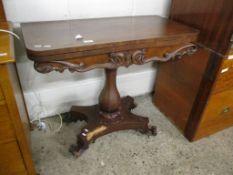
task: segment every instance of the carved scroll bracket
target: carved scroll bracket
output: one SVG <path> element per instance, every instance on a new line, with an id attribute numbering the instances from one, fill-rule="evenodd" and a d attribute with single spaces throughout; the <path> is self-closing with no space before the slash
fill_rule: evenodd
<path id="1" fill-rule="evenodd" d="M 83 63 L 75 64 L 69 62 L 63 61 L 52 61 L 50 62 L 36 62 L 34 63 L 34 67 L 38 72 L 43 73 L 48 73 L 53 71 L 57 71 L 61 73 L 65 71 L 66 69 L 70 71 L 70 72 L 74 72 L 78 71 L 78 70 L 83 68 L 84 64 Z"/>
<path id="2" fill-rule="evenodd" d="M 187 55 L 191 55 L 195 53 L 198 49 L 196 45 L 192 44 L 188 44 L 180 48 L 173 52 L 164 54 L 164 57 L 157 57 L 157 56 L 145 59 L 145 54 L 146 50 L 145 49 L 141 49 L 132 51 L 127 51 L 112 53 L 110 53 L 109 57 L 110 57 L 108 62 L 101 64 L 94 64 L 90 66 L 87 66 L 83 63 L 72 63 L 68 61 L 62 61 L 40 62 L 35 62 L 34 66 L 37 71 L 41 73 L 48 73 L 52 71 L 57 71 L 62 72 L 67 69 L 71 72 L 83 72 L 98 68 L 104 68 L 113 69 L 122 66 L 127 67 L 134 64 L 139 65 L 147 63 L 153 61 L 162 62 L 166 62 L 170 60 L 176 59 L 180 59 L 184 56 Z"/>
<path id="3" fill-rule="evenodd" d="M 119 66 L 123 66 L 127 67 L 133 64 L 139 65 L 147 63 L 153 61 L 162 62 L 166 62 L 170 60 L 179 59 L 186 55 L 190 55 L 194 54 L 197 50 L 197 46 L 193 44 L 189 44 L 187 45 L 182 47 L 173 52 L 169 53 L 166 53 L 163 58 L 157 56 L 145 59 L 145 49 L 138 50 L 133 52 L 132 51 L 113 53 L 111 53 L 110 58 L 110 62 L 116 66 L 119 67 Z"/>

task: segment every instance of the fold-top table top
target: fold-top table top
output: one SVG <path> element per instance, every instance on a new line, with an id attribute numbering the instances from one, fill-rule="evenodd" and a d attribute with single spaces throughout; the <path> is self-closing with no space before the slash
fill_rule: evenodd
<path id="1" fill-rule="evenodd" d="M 136 17 L 122 17 L 112 18 L 90 19 L 71 20 L 63 21 L 38 22 L 30 23 L 23 23 L 21 26 L 27 52 L 30 59 L 41 62 L 47 61 L 51 61 L 55 59 L 54 55 L 61 55 L 66 54 L 66 59 L 68 54 L 79 52 L 86 52 L 91 51 L 94 53 L 99 54 L 108 53 L 117 50 L 128 50 L 136 48 L 160 47 L 192 42 L 196 40 L 199 32 L 194 29 L 158 16 L 140 16 Z M 78 35 L 82 35 L 82 39 L 77 39 Z"/>

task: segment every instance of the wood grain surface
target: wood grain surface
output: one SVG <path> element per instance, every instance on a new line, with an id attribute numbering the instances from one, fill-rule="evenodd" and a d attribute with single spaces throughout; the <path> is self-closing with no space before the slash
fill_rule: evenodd
<path id="1" fill-rule="evenodd" d="M 208 55 L 209 57 L 210 53 L 206 48 L 200 48 L 196 54 L 189 56 L 184 57 L 183 59 L 170 62 L 164 63 L 159 64 L 155 86 L 155 93 L 153 99 L 154 104 L 173 122 L 177 125 L 179 129 L 184 130 L 186 125 L 196 97 L 196 95 L 199 89 L 200 84 L 209 60 Z"/>
<path id="2" fill-rule="evenodd" d="M 205 136 L 209 135 L 213 133 L 213 131 L 216 132 L 224 129 L 233 125 L 233 99 L 232 101 L 233 93 L 233 89 L 231 86 L 231 89 L 228 89 L 222 92 L 216 93 L 217 94 L 212 94 L 203 113 L 201 120 L 194 137 L 194 141 Z"/>
<path id="3" fill-rule="evenodd" d="M 24 126 L 29 126 L 29 123 L 26 112 L 20 112 L 25 110 L 25 105 L 23 101 L 22 93 L 17 75 L 15 64 L 14 54 L 13 53 L 14 49 L 13 44 L 13 37 L 9 34 L 4 32 L 0 32 L 0 53 L 6 53 L 6 55 L 0 57 L 0 149 L 0 175 L 34 175 L 36 174 L 33 163 L 28 140 L 26 134 L 29 134 L 29 129 Z M 0 29 L 11 30 L 10 24 L 6 22 L 2 5 L 2 1 L 0 0 Z"/>
<path id="4" fill-rule="evenodd" d="M 5 21 L 6 21 L 6 17 L 4 12 L 4 8 L 3 5 L 2 0 L 0 0 L 0 22 Z"/>
<path id="5" fill-rule="evenodd" d="M 0 86 L 0 101 L 4 100 L 4 96 L 1 88 Z"/>
<path id="6" fill-rule="evenodd" d="M 0 154 L 0 174 L 8 175 L 13 174 L 28 174 L 32 175 L 36 174 L 33 163 L 29 144 L 29 140 L 27 138 L 27 134 L 29 134 L 29 128 L 24 126 L 29 126 L 29 122 L 26 113 L 21 112 L 25 107 L 23 101 L 22 93 L 16 90 L 20 88 L 15 69 L 16 69 L 14 63 L 0 64 L 0 84 L 4 96 L 4 100 L 2 104 L 0 102 L 0 126 L 4 131 L 5 134 L 4 137 L 0 135 L 1 140 L 0 141 L 0 145 L 1 149 Z M 13 159 L 14 156 L 13 164 L 9 164 L 9 160 Z M 3 152 L 2 148 L 6 149 Z M 19 97 L 21 99 L 19 102 Z M 5 144 L 6 142 L 10 144 Z M 4 152 L 7 151 L 7 153 Z M 5 156 L 8 155 L 8 157 Z"/>
<path id="7" fill-rule="evenodd" d="M 170 19 L 190 26 L 200 30 L 200 34 L 198 38 L 197 43 L 202 46 L 206 53 L 200 55 L 199 52 L 189 58 L 193 61 L 187 59 L 182 61 L 187 63 L 178 66 L 172 62 L 168 63 L 164 66 L 160 66 L 157 76 L 157 82 L 158 86 L 155 89 L 154 101 L 158 106 L 182 131 L 185 136 L 191 141 L 204 137 L 230 126 L 232 123 L 230 117 L 224 118 L 224 116 L 218 112 L 223 110 L 221 104 L 232 106 L 232 92 L 231 92 L 233 83 L 232 68 L 232 60 L 228 60 L 228 54 L 232 54 L 233 15 L 233 1 L 225 0 L 208 0 L 204 1 L 200 0 L 172 0 Z M 189 68 L 192 73 L 188 74 L 186 65 L 188 62 L 192 62 L 193 66 L 198 65 L 201 69 L 195 70 L 191 65 Z M 171 97 L 174 102 L 170 103 L 168 102 Z M 218 118 L 212 121 L 212 117 Z M 189 82 L 191 86 L 184 82 Z M 229 117 L 232 113 L 228 112 Z M 173 70 L 177 70 L 178 74 Z M 195 60 L 198 63 L 194 64 Z"/>
<path id="8" fill-rule="evenodd" d="M 199 42 L 212 49 L 224 55 L 228 52 L 232 35 L 233 37 L 233 1 L 231 0 L 187 0 L 172 0 L 171 13 L 170 19 L 183 23 L 200 30 Z"/>
<path id="9" fill-rule="evenodd" d="M 14 62 L 15 60 L 13 56 L 12 57 L 13 53 L 12 47 L 13 43 L 13 39 L 11 35 L 7 33 L 3 32 L 0 32 L 0 53 L 6 53 L 6 55 L 4 56 L 0 56 L 0 64 L 11 62 Z M 0 22 L 0 29 L 9 30 L 10 28 L 10 27 L 9 23 L 5 22 Z"/>

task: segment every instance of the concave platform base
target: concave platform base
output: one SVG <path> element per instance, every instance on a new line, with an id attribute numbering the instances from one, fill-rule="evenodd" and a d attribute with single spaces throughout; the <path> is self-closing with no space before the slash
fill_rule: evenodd
<path id="1" fill-rule="evenodd" d="M 149 122 L 148 118 L 139 116 L 131 113 L 131 109 L 135 108 L 136 106 L 133 98 L 127 96 L 121 100 L 121 108 L 118 114 L 118 116 L 113 119 L 106 119 L 100 111 L 99 109 L 99 105 L 97 105 L 86 107 L 81 107 L 75 106 L 71 108 L 70 115 L 67 115 L 63 118 L 64 122 L 75 122 L 79 120 L 86 120 L 87 124 L 81 131 L 78 137 L 77 145 L 73 145 L 70 147 L 70 151 L 73 155 L 78 156 L 86 149 L 87 149 L 90 143 L 94 142 L 97 138 L 112 132 L 122 130 L 132 129 L 137 130 L 143 133 L 152 135 L 156 135 L 156 127 L 149 127 Z"/>

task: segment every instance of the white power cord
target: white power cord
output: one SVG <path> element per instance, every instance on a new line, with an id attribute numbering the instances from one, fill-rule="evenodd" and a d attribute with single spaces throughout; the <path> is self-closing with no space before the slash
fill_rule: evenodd
<path id="1" fill-rule="evenodd" d="M 52 128 L 50 122 L 44 121 L 46 120 L 41 121 L 41 117 L 42 111 L 39 112 L 38 112 L 33 116 L 35 116 L 34 119 L 33 119 L 29 122 L 34 123 L 35 121 L 39 121 L 38 122 L 36 125 L 36 127 L 40 130 L 46 130 L 47 126 L 49 127 L 51 131 L 53 130 L 53 133 L 59 132 L 61 129 L 63 125 L 63 121 L 62 117 L 60 113 L 57 114 L 58 117 L 59 115 L 60 123 L 60 124 L 58 128 L 56 129 L 54 131 L 53 126 Z M 46 110 L 45 107 L 46 106 L 43 106 L 41 101 L 40 98 L 41 97 L 38 97 L 36 92 L 33 91 L 33 93 L 37 99 L 39 103 L 38 106 L 42 109 Z"/>
<path id="2" fill-rule="evenodd" d="M 8 33 L 15 37 L 19 40 L 20 40 L 20 37 L 16 34 L 13 32 L 8 30 L 0 29 L 0 32 L 3 32 Z M 0 57 L 8 56 L 7 55 L 8 53 L 3 52 L 5 53 L 0 52 Z"/>
<path id="3" fill-rule="evenodd" d="M 19 40 L 20 40 L 20 37 L 16 34 L 13 32 L 8 30 L 0 29 L 0 32 L 3 32 L 8 33 L 15 37 Z"/>
<path id="4" fill-rule="evenodd" d="M 55 130 L 54 133 L 59 132 L 61 129 L 63 125 L 63 122 L 61 114 L 56 114 L 59 116 L 60 120 L 60 127 L 59 125 L 58 129 Z"/>
<path id="5" fill-rule="evenodd" d="M 61 129 L 63 124 L 63 120 L 61 114 L 57 114 L 60 118 L 60 125 L 56 132 L 59 132 Z"/>

